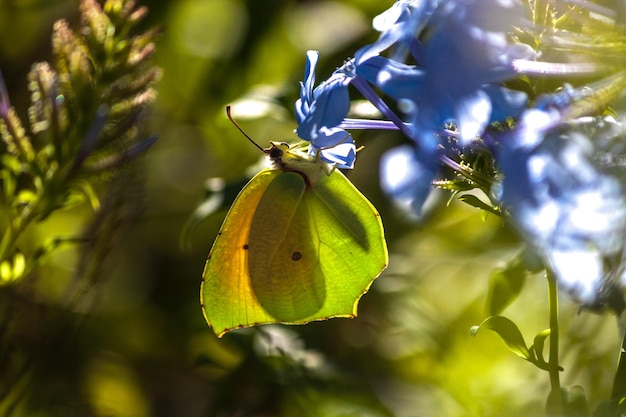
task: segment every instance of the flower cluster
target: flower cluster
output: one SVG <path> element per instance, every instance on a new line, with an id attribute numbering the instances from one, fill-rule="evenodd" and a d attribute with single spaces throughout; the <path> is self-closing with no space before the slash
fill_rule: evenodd
<path id="1" fill-rule="evenodd" d="M 493 0 L 397 0 L 392 7 L 374 19 L 373 27 L 381 33 L 377 41 L 360 49 L 325 81 L 315 87 L 315 69 L 320 54 L 308 52 L 305 77 L 296 109 L 298 124 L 297 135 L 311 143 L 310 152 L 342 168 L 352 168 L 356 159 L 355 144 L 347 129 L 391 129 L 400 131 L 409 139 L 407 144 L 387 151 L 381 158 L 381 187 L 395 202 L 419 215 L 435 182 L 457 192 L 475 188 L 483 191 L 492 204 L 490 210 L 511 220 L 527 243 L 541 258 L 545 267 L 554 273 L 563 287 L 586 305 L 601 303 L 601 291 L 608 278 L 621 281 L 623 243 L 626 236 L 626 205 L 623 182 L 618 174 L 598 158 L 599 154 L 609 155 L 590 131 L 602 131 L 601 125 L 611 124 L 614 139 L 626 136 L 618 120 L 595 117 L 626 88 L 624 73 L 616 73 L 589 86 L 573 87 L 566 84 L 558 91 L 542 91 L 528 76 L 601 75 L 595 62 L 548 62 L 545 43 L 558 42 L 557 37 L 540 37 L 533 2 Z M 379 109 L 382 120 L 348 119 L 350 108 L 349 85 Z M 465 180 L 464 188 L 439 179 L 450 169 Z M 492 159 L 486 170 L 473 165 L 472 157 L 487 154 Z M 610 20 L 611 14 L 607 12 L 603 19 Z"/>

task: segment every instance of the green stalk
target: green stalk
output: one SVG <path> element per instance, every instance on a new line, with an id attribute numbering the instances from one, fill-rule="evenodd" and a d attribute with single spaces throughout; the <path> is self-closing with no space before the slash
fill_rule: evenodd
<path id="1" fill-rule="evenodd" d="M 558 294 L 556 278 L 552 272 L 548 270 L 547 272 L 550 325 L 549 350 L 549 357 L 548 364 L 550 379 L 551 390 L 548 402 L 549 415 L 554 416 L 564 416 L 564 411 L 562 393 L 560 384 L 559 365 L 559 325 L 558 302 Z"/>

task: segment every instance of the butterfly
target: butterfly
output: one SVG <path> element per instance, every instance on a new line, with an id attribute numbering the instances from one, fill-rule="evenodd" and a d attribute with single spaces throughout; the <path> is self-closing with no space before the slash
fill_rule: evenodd
<path id="1" fill-rule="evenodd" d="M 256 174 L 239 194 L 230 209 L 209 254 L 204 269 L 201 288 L 201 304 L 205 318 L 218 337 L 234 329 L 273 323 L 300 324 L 337 317 L 356 317 L 358 301 L 388 264 L 388 254 L 381 217 L 375 208 L 339 170 L 315 157 L 308 155 L 306 142 L 292 146 L 283 142 L 271 142 L 270 148 L 262 149 L 231 119 L 244 135 L 268 156 L 272 166 Z"/>

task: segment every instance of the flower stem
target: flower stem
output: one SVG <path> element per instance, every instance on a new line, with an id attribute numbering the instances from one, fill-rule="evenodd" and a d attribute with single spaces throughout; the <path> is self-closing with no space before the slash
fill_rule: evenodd
<path id="1" fill-rule="evenodd" d="M 548 403 L 548 415 L 553 416 L 564 416 L 564 412 L 562 394 L 559 375 L 560 369 L 558 361 L 559 359 L 559 325 L 558 302 L 558 294 L 556 278 L 552 272 L 547 270 L 549 312 L 550 320 L 549 355 L 549 370 L 551 390 Z"/>
<path id="2" fill-rule="evenodd" d="M 388 106 L 378 95 L 366 81 L 360 77 L 356 76 L 352 82 L 352 85 L 369 101 L 389 120 L 393 122 L 406 136 L 412 138 L 412 131 Z"/>

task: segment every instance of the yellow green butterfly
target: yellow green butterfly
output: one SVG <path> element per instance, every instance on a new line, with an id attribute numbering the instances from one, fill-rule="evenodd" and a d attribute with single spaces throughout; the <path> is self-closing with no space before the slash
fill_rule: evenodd
<path id="1" fill-rule="evenodd" d="M 206 261 L 201 288 L 201 304 L 207 322 L 219 337 L 234 329 L 272 323 L 299 324 L 336 317 L 356 317 L 358 300 L 366 293 L 373 281 L 387 266 L 388 254 L 380 215 L 373 206 L 339 170 L 307 154 L 303 144 L 290 147 L 287 143 L 271 142 L 271 146 L 264 150 L 273 165 L 254 176 L 237 197 L 227 215 Z"/>

